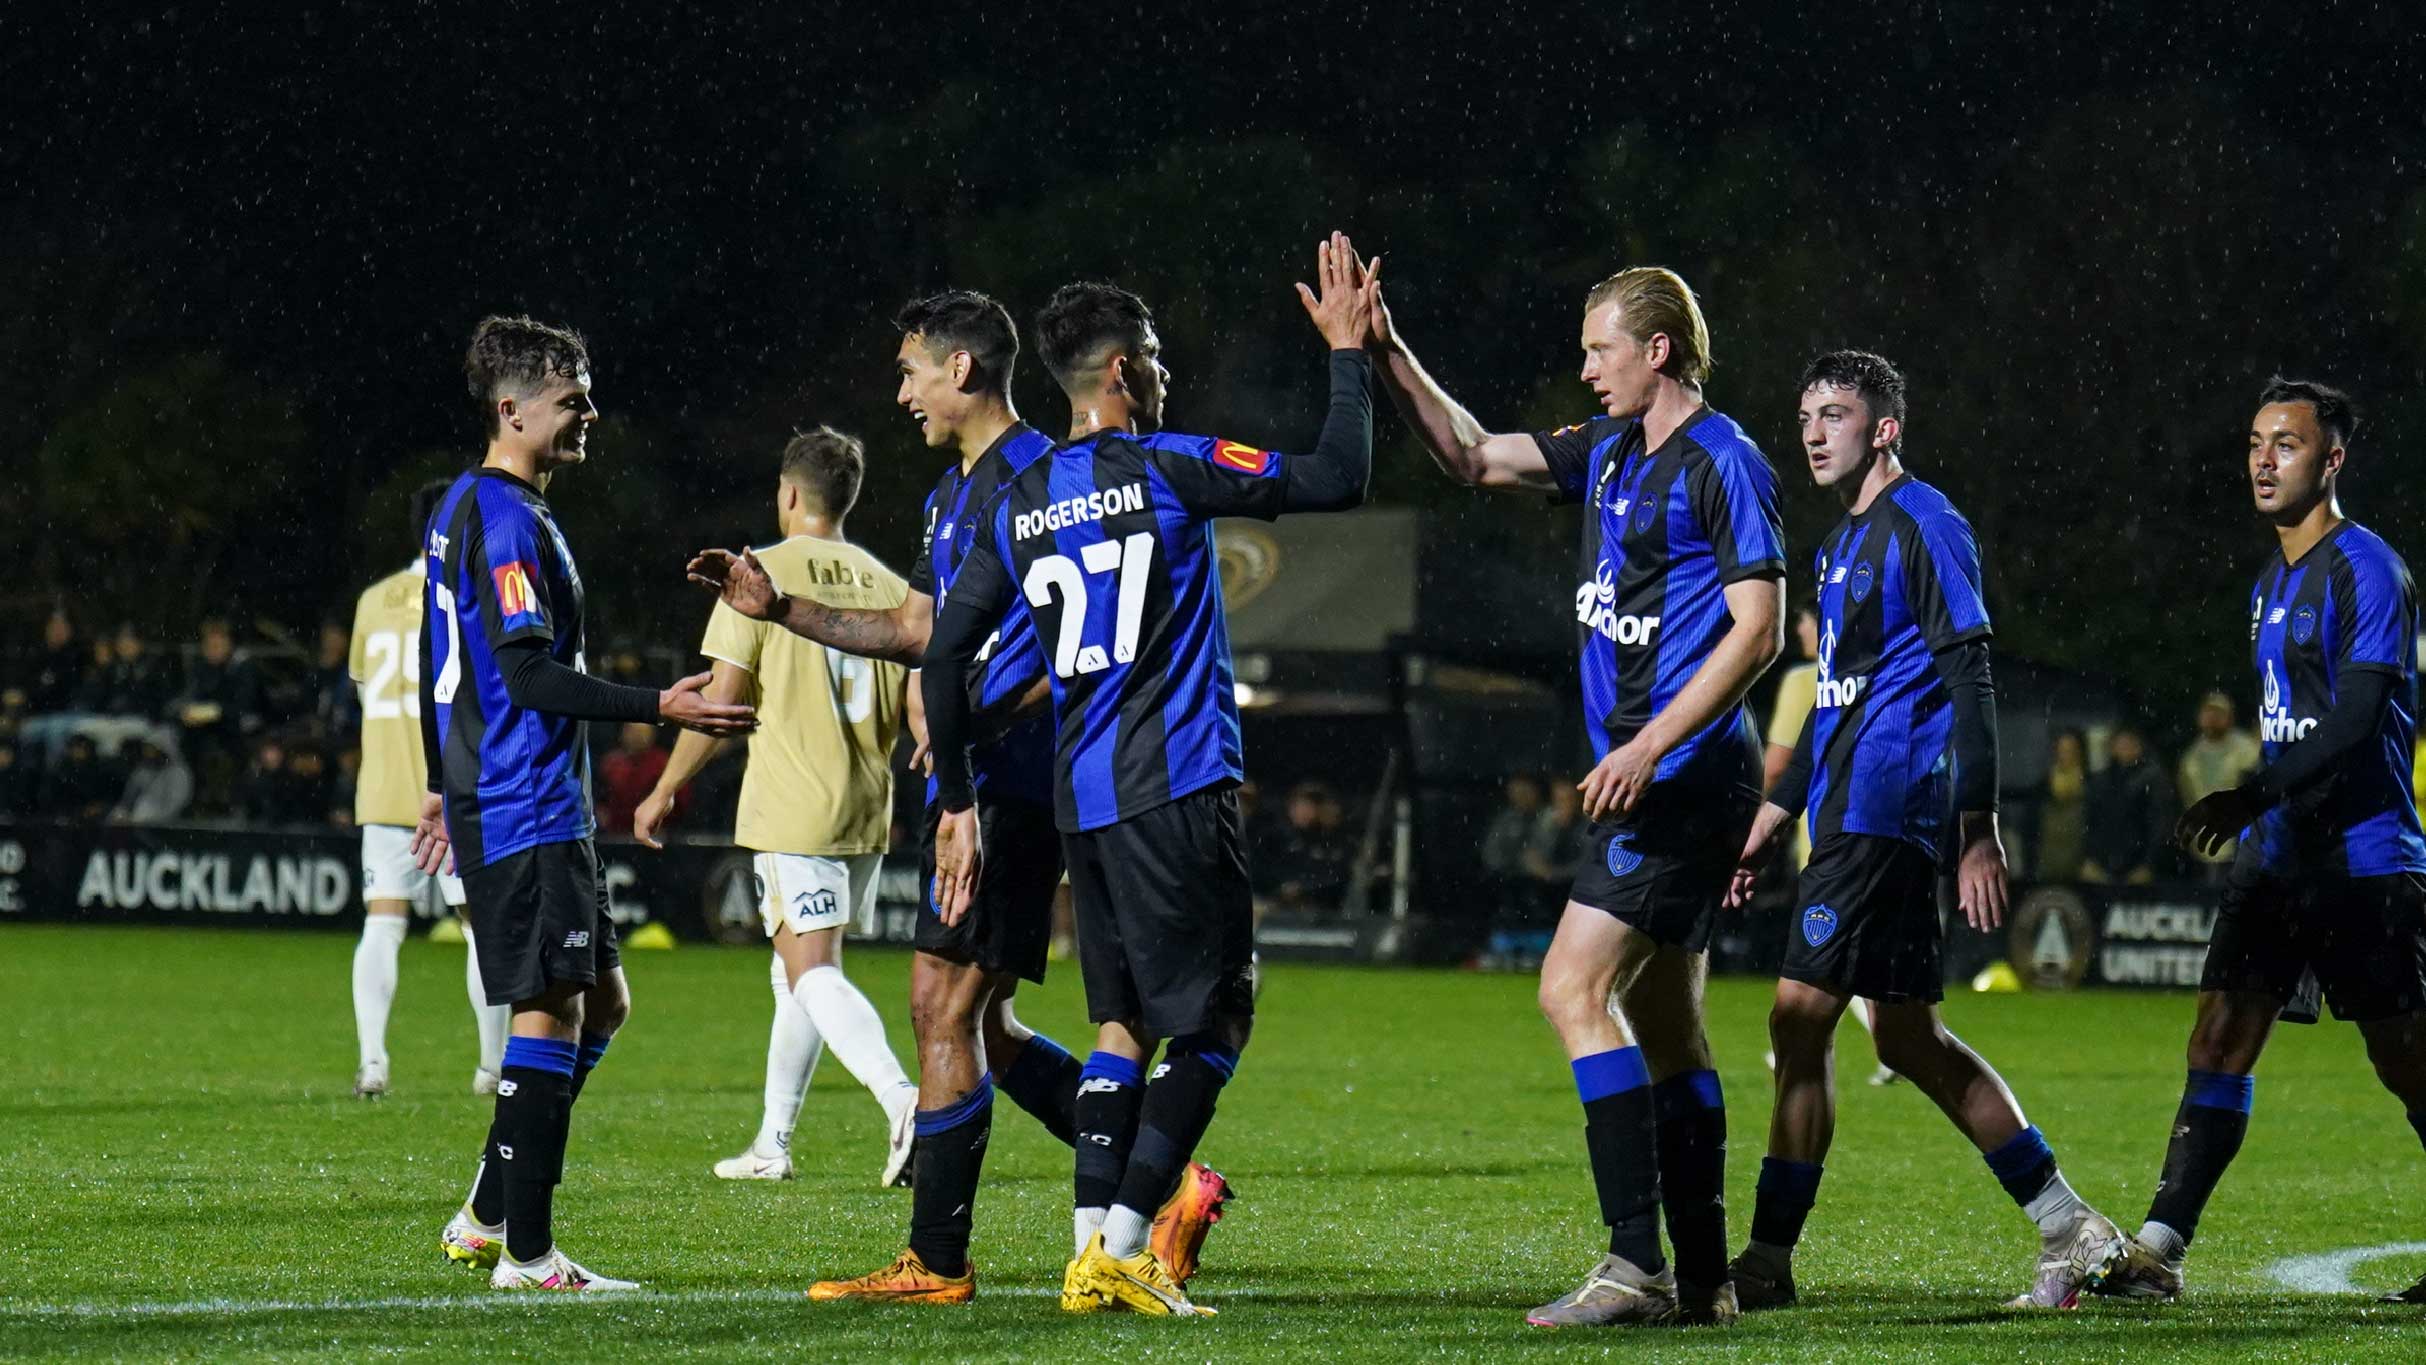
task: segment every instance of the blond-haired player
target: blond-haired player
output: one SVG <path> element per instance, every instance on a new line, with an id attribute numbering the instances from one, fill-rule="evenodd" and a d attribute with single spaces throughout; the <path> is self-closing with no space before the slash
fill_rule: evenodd
<path id="1" fill-rule="evenodd" d="M 348 667 L 361 701 L 360 765 L 355 796 L 355 820 L 361 834 L 365 922 L 351 965 L 359 1051 L 355 1093 L 366 1100 L 383 1097 L 390 1083 L 386 1031 L 398 981 L 398 957 L 414 903 L 426 906 L 434 887 L 447 907 L 460 909 L 466 899 L 459 877 L 431 877 L 416 865 L 410 843 L 428 785 L 419 716 L 418 665 L 425 563 L 417 557 L 411 565 L 378 581 L 359 595 L 353 620 Z M 466 985 L 479 1037 L 479 1058 L 472 1085 L 475 1094 L 495 1094 L 510 1009 L 489 1004 L 466 925 Z M 415 492 L 411 510 L 416 538 L 448 484 L 437 481 Z"/>
<path id="2" fill-rule="evenodd" d="M 876 882 L 889 839 L 892 804 L 891 756 L 904 719 L 907 668 L 842 653 L 716 603 L 700 649 L 713 661 L 710 697 L 733 701 L 755 691 L 762 725 L 751 737 L 734 838 L 753 853 L 760 912 L 775 951 L 769 978 L 776 997 L 761 1129 L 747 1150 L 713 1168 L 727 1179 L 786 1179 L 792 1175 L 790 1136 L 820 1048 L 828 1046 L 885 1110 L 890 1138 L 880 1183 L 900 1183 L 911 1154 L 918 1089 L 892 1054 L 876 1009 L 841 971 L 842 933 L 851 922 L 873 923 Z M 785 540 L 756 554 L 780 590 L 844 608 L 888 611 L 905 601 L 909 586 L 874 557 L 841 537 L 865 470 L 861 442 L 827 427 L 794 436 L 784 449 L 775 504 Z M 701 770 L 720 742 L 685 732 L 633 823 L 636 837 L 656 848 L 676 794 Z"/>

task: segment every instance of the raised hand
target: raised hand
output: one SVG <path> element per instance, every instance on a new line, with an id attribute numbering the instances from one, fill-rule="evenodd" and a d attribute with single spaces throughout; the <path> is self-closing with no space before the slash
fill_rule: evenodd
<path id="1" fill-rule="evenodd" d="M 667 722 L 716 738 L 746 735 L 758 727 L 755 707 L 746 704 L 713 702 L 702 695 L 713 674 L 702 672 L 683 679 L 659 694 L 658 707 L 660 717 Z"/>
<path id="2" fill-rule="evenodd" d="M 1363 349 L 1369 342 L 1371 297 L 1365 270 L 1346 234 L 1335 232 L 1317 247 L 1317 284 L 1313 288 L 1301 282 L 1294 286 L 1309 316 L 1332 350 Z"/>
<path id="3" fill-rule="evenodd" d="M 737 556 L 720 548 L 699 551 L 685 566 L 688 580 L 717 590 L 724 603 L 745 616 L 760 620 L 771 619 L 784 596 L 777 590 L 752 551 L 746 548 Z"/>
<path id="4" fill-rule="evenodd" d="M 1391 316 L 1379 280 L 1383 260 L 1378 255 L 1364 264 L 1368 327 L 1365 344 L 1369 349 L 1384 350 L 1396 345 L 1397 341 Z"/>

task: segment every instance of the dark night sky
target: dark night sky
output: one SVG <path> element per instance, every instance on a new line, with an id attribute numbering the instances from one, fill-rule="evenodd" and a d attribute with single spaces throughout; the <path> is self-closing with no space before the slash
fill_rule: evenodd
<path id="1" fill-rule="evenodd" d="M 135 574 L 93 574 L 91 553 L 140 545 L 144 529 L 91 510 L 112 496 L 162 520 L 214 476 L 244 490 L 195 597 L 301 623 L 403 553 L 403 535 L 363 541 L 405 484 L 473 451 L 456 356 L 481 313 L 524 310 L 577 323 L 593 340 L 601 402 L 620 422 L 559 503 L 596 499 L 574 534 L 612 613 L 682 640 L 697 612 L 653 574 L 700 541 L 768 535 L 762 497 L 782 433 L 824 419 L 868 435 L 875 468 L 856 534 L 898 562 L 915 547 L 911 499 L 936 465 L 890 406 L 891 306 L 944 283 L 988 288 L 1025 320 L 1053 285 L 1076 275 L 1120 278 L 1156 304 L 1179 378 L 1172 423 L 1286 445 L 1311 436 L 1321 395 L 1315 347 L 1287 287 L 1330 226 L 1388 254 L 1399 318 L 1437 373 L 1492 426 L 1565 421 L 1586 408 L 1569 372 L 1577 300 L 1595 278 L 1644 259 L 1677 265 L 1705 294 L 1721 363 L 1710 397 L 1745 420 L 1781 465 L 1797 562 L 1833 514 L 1806 489 L 1789 431 L 1794 367 L 1819 344 L 1866 343 L 1903 360 L 1915 379 L 1915 462 L 1973 511 L 2017 646 L 2057 662 L 2106 668 L 2161 699 L 2213 680 L 2172 676 L 2180 649 L 2220 676 L 2238 643 L 2150 633 L 2126 588 L 2231 598 L 2264 550 L 2237 482 L 2240 434 L 2257 380 L 2279 366 L 2346 378 L 2376 412 L 2372 460 L 2426 436 L 2426 199 L 2416 18 L 2399 5 L 2327 7 L 2278 26 L 2242 11 L 2075 22 L 2077 6 L 1960 4 L 1832 9 L 1603 6 L 1523 14 L 1482 6 L 1140 8 L 694 7 L 318 6 L 264 19 L 242 5 L 182 5 L 133 21 L 70 6 L 0 48 L 3 285 L 0 457 L 47 480 L 82 471 L 131 411 L 190 390 L 194 356 L 234 399 L 150 421 L 161 445 L 114 494 L 47 498 L 10 554 L 0 618 L 28 623 L 61 587 L 172 626 L 182 610 Z M 1566 573 L 1565 529 L 1530 508 L 1474 508 L 1428 473 L 1389 421 L 1382 496 L 1454 510 L 1453 529 L 1528 572 Z M 2360 472 L 2354 510 L 2412 549 L 2426 498 Z M 1019 397 L 1049 430 L 1062 415 L 1030 365 Z M 2084 545 L 2119 557 L 2107 572 L 2082 571 Z"/>

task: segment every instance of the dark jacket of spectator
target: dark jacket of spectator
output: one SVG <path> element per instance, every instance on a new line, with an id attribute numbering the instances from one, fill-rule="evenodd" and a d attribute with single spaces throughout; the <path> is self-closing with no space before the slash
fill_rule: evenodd
<path id="1" fill-rule="evenodd" d="M 30 714 L 52 714 L 74 710 L 90 667 L 90 646 L 76 637 L 72 623 L 64 612 L 54 612 L 45 626 L 44 650 L 33 659 L 26 681 L 26 707 Z"/>
<path id="2" fill-rule="evenodd" d="M 1353 849 L 1341 831 L 1342 813 L 1338 799 L 1322 783 L 1301 783 L 1290 792 L 1285 814 L 1286 822 L 1274 868 L 1278 900 L 1292 908 L 1310 910 L 1340 910 L 1352 877 Z"/>
<path id="3" fill-rule="evenodd" d="M 120 794 L 123 782 L 115 766 L 102 757 L 90 736 L 78 734 L 70 736 L 56 763 L 46 772 L 40 805 L 42 814 L 56 820 L 77 824 L 97 824 L 105 819 Z"/>
<path id="4" fill-rule="evenodd" d="M 286 827 L 321 824 L 327 817 L 327 775 L 316 752 L 288 751 L 287 746 L 273 739 L 260 744 L 240 786 L 237 812 L 251 824 Z"/>
<path id="5" fill-rule="evenodd" d="M 2162 765 L 2150 759 L 2137 736 L 2125 730 L 2110 740 L 2110 763 L 2091 777 L 2088 791 L 2082 874 L 2083 880 L 2146 884 L 2168 873 L 2173 782 Z"/>
<path id="6" fill-rule="evenodd" d="M 157 718 L 163 716 L 174 689 L 166 666 L 132 627 L 122 628 L 112 645 L 108 663 L 86 678 L 81 709 L 105 715 Z"/>

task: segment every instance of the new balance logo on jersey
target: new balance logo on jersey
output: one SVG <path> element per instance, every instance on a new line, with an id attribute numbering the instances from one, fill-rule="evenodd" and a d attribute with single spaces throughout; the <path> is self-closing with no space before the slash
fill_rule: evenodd
<path id="1" fill-rule="evenodd" d="M 2316 719 L 2295 716 L 2283 703 L 2282 692 L 2273 661 L 2269 660 L 2265 666 L 2262 703 L 2259 719 L 2260 739 L 2267 743 L 2292 743 L 2306 738 L 2318 723 Z"/>
<path id="2" fill-rule="evenodd" d="M 589 931 L 583 930 L 569 931 L 563 942 L 563 946 L 567 949 L 580 949 L 589 946 L 591 935 Z"/>
<path id="3" fill-rule="evenodd" d="M 1605 560 L 1600 563 L 1593 581 L 1579 585 L 1576 595 L 1577 620 L 1589 629 L 1614 643 L 1625 646 L 1645 645 L 1651 642 L 1662 618 L 1656 616 L 1621 615 L 1614 610 L 1615 591 L 1613 567 Z"/>
<path id="4" fill-rule="evenodd" d="M 1143 511 L 1148 503 L 1143 484 L 1131 483 L 1111 490 L 1091 492 L 1083 496 L 1064 499 L 1032 511 L 1019 513 L 1013 519 L 1013 536 L 1023 539 L 1088 522 L 1099 521 L 1117 514 Z"/>
<path id="5" fill-rule="evenodd" d="M 1826 709 L 1849 707 L 1859 699 L 1868 680 L 1864 674 L 1842 679 L 1835 678 L 1833 671 L 1833 654 L 1838 638 L 1834 625 L 1830 623 L 1823 632 L 1817 663 L 1816 706 Z"/>

